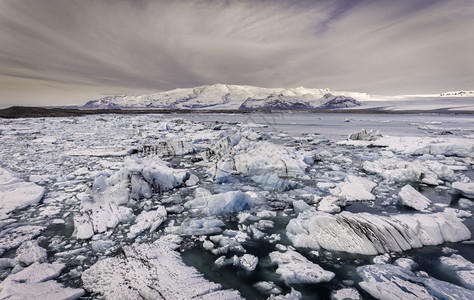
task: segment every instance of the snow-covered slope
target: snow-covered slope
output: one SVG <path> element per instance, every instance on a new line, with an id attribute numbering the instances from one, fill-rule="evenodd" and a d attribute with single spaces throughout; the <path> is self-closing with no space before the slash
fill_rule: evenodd
<path id="1" fill-rule="evenodd" d="M 87 102 L 83 107 L 88 108 L 98 108 L 102 109 L 123 108 L 177 109 L 216 109 L 271 110 L 296 110 L 327 109 L 351 107 L 361 105 L 357 100 L 369 98 L 368 94 L 345 92 L 332 92 L 328 89 L 309 89 L 301 87 L 288 89 L 282 88 L 265 88 L 249 86 L 218 84 L 193 88 L 179 89 L 147 95 L 127 96 L 128 95 L 111 96 Z"/>

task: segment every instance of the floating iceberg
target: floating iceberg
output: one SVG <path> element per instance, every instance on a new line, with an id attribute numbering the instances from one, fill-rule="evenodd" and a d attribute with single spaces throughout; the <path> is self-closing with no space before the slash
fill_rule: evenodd
<path id="1" fill-rule="evenodd" d="M 138 299 L 142 298 L 157 299 L 190 299 L 194 298 L 205 299 L 241 299 L 240 293 L 233 290 L 223 290 L 220 285 L 206 280 L 195 268 L 185 265 L 176 249 L 178 248 L 179 238 L 175 236 L 165 236 L 150 244 L 140 244 L 136 243 L 123 248 L 123 254 L 119 256 L 109 257 L 98 261 L 82 274 L 82 280 L 86 290 L 103 295 L 105 299 Z"/>
<path id="2" fill-rule="evenodd" d="M 454 299 L 474 299 L 474 291 L 463 288 L 450 283 L 435 279 L 431 277 L 427 277 L 417 276 L 409 270 L 397 266 L 385 264 L 369 265 L 357 268 L 357 271 L 363 281 L 359 282 L 360 287 L 372 296 L 378 299 Z"/>
<path id="3" fill-rule="evenodd" d="M 335 274 L 329 271 L 324 270 L 318 265 L 308 260 L 302 255 L 295 251 L 289 250 L 283 253 L 275 251 L 269 254 L 272 263 L 277 264 L 278 266 L 276 273 L 280 275 L 286 284 L 298 284 L 311 283 L 328 282 L 334 278 Z"/>
<path id="4" fill-rule="evenodd" d="M 321 248 L 334 251 L 342 251 L 370 255 L 375 255 L 393 251 L 399 252 L 428 245 L 436 245 L 446 242 L 456 242 L 469 239 L 472 235 L 468 228 L 454 215 L 446 213 L 403 215 L 396 215 L 388 217 L 374 215 L 367 213 L 357 213 L 343 212 L 336 215 L 320 212 L 309 211 L 299 214 L 297 218 L 290 221 L 287 227 L 287 235 L 295 247 L 305 247 L 315 249 Z"/>
<path id="5" fill-rule="evenodd" d="M 378 185 L 372 181 L 365 178 L 352 175 L 348 175 L 343 182 L 338 183 L 334 188 L 330 190 L 330 193 L 343 199 L 349 201 L 375 200 L 375 196 L 370 192 Z"/>
<path id="6" fill-rule="evenodd" d="M 362 129 L 361 131 L 355 132 L 349 135 L 348 138 L 350 140 L 357 140 L 374 141 L 378 139 L 383 136 L 382 135 L 377 129 L 377 131 Z"/>
<path id="7" fill-rule="evenodd" d="M 232 191 L 224 193 L 212 195 L 211 192 L 203 188 L 198 188 L 195 192 L 195 199 L 188 201 L 185 205 L 186 208 L 194 210 L 207 215 L 217 215 L 233 213 L 248 209 L 254 206 L 251 196 L 246 193 L 238 191 Z"/>
<path id="8" fill-rule="evenodd" d="M 400 190 L 399 195 L 401 204 L 411 207 L 417 210 L 423 210 L 427 208 L 431 203 L 431 201 L 416 190 L 410 185 L 406 185 Z"/>
<path id="9" fill-rule="evenodd" d="M 196 219 L 188 219 L 184 221 L 180 226 L 171 227 L 167 227 L 165 230 L 166 232 L 180 235 L 206 235 L 219 233 L 224 230 L 220 228 L 225 226 L 224 222 L 216 218 L 210 218 Z"/>

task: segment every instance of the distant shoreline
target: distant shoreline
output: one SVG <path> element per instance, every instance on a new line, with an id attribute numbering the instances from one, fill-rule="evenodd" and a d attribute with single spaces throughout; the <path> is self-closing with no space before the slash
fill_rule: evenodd
<path id="1" fill-rule="evenodd" d="M 4 109 L 0 109 L 0 118 L 10 119 L 17 118 L 63 117 L 69 117 L 90 115 L 111 114 L 125 114 L 129 115 L 138 114 L 228 114 L 273 113 L 313 113 L 317 114 L 324 113 L 353 114 L 474 114 L 473 110 L 457 110 L 455 111 L 447 109 L 419 110 L 386 110 L 381 108 L 359 109 L 354 108 L 348 109 L 314 110 L 185 110 L 181 109 L 177 110 L 155 109 L 89 109 L 75 108 L 53 107 L 38 107 L 12 106 Z"/>

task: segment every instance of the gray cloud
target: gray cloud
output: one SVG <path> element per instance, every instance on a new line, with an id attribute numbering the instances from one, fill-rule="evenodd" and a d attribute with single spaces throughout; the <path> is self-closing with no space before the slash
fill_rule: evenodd
<path id="1" fill-rule="evenodd" d="M 90 97 L 98 97 L 107 93 L 141 93 L 216 83 L 245 84 L 270 87 L 285 87 L 300 86 L 362 91 L 381 94 L 437 92 L 454 89 L 469 89 L 474 81 L 474 22 L 474 5 L 472 1 L 372 1 L 366 0 L 308 1 L 231 1 L 152 1 L 32 0 L 0 0 L 0 104 L 28 103 L 37 104 L 83 103 Z"/>

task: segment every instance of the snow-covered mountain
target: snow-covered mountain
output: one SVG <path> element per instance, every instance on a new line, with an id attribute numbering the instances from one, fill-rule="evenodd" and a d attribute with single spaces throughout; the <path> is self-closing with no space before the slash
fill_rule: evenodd
<path id="1" fill-rule="evenodd" d="M 265 88 L 250 86 L 217 84 L 192 88 L 180 89 L 146 95 L 129 96 L 127 95 L 111 96 L 87 102 L 83 107 L 100 109 L 129 108 L 141 109 L 145 108 L 154 109 L 206 109 L 217 110 L 221 109 L 261 110 L 299 110 L 328 109 L 352 107 L 360 105 L 359 99 L 368 99 L 368 95 L 364 93 L 340 92 L 332 92 L 328 89 L 309 89 L 301 87 L 288 89 L 282 88 Z"/>

